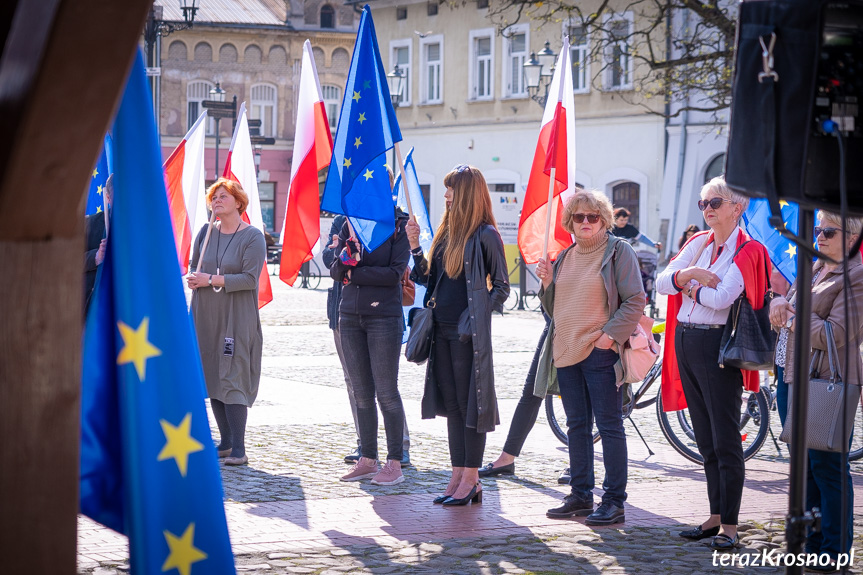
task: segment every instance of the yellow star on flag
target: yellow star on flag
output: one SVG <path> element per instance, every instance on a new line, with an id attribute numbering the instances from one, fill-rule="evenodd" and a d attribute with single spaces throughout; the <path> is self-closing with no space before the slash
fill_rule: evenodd
<path id="1" fill-rule="evenodd" d="M 192 564 L 207 558 L 207 555 L 193 545 L 195 524 L 191 522 L 181 537 L 178 537 L 166 530 L 163 533 L 169 547 L 170 553 L 162 567 L 163 573 L 172 569 L 177 569 L 180 575 L 190 575 Z"/>
<path id="2" fill-rule="evenodd" d="M 97 188 L 97 194 L 101 195 L 103 192 L 103 186 L 101 185 L 100 184 Z"/>
<path id="3" fill-rule="evenodd" d="M 138 377 L 141 382 L 145 381 L 146 361 L 150 358 L 159 356 L 163 353 L 148 341 L 148 337 L 149 317 L 144 317 L 137 329 L 133 329 L 122 321 L 117 323 L 124 345 L 119 354 L 117 360 L 117 365 L 123 365 L 127 363 L 134 363 Z"/>
<path id="4" fill-rule="evenodd" d="M 372 176 L 373 172 L 371 170 L 367 169 L 365 173 L 363 175 L 367 181 L 372 178 Z"/>
<path id="5" fill-rule="evenodd" d="M 172 458 L 174 459 L 182 476 L 185 477 L 187 473 L 189 454 L 204 450 L 203 445 L 191 436 L 191 413 L 187 413 L 178 426 L 174 426 L 164 419 L 160 420 L 161 426 L 166 439 L 166 443 L 157 457 L 157 461 L 162 461 Z"/>
<path id="6" fill-rule="evenodd" d="M 790 259 L 796 257 L 797 251 L 797 249 L 795 245 L 790 245 L 788 249 L 784 252 L 788 254 Z"/>
<path id="7" fill-rule="evenodd" d="M 365 120 L 366 122 L 365 114 L 366 113 L 360 113 L 359 118 L 358 116 L 358 121 L 361 125 Z"/>
<path id="8" fill-rule="evenodd" d="M 783 200 L 781 200 L 779 201 L 780 209 L 788 206 L 790 205 L 787 201 Z"/>
<path id="9" fill-rule="evenodd" d="M 102 213 L 102 208 L 101 206 L 97 206 L 97 212 L 96 212 L 97 214 Z"/>
<path id="10" fill-rule="evenodd" d="M 359 92 L 354 91 L 352 98 L 353 100 L 357 102 L 360 100 L 361 96 Z"/>
<path id="11" fill-rule="evenodd" d="M 94 168 L 92 175 L 93 179 L 94 178 L 98 175 L 98 170 Z"/>
<path id="12" fill-rule="evenodd" d="M 356 148 L 359 148 L 360 145 L 362 145 L 361 139 L 360 137 L 356 137 L 355 139 L 355 143 L 354 144 Z"/>
<path id="13" fill-rule="evenodd" d="M 351 167 L 351 162 L 350 158 L 345 158 L 344 160 L 343 167 L 347 168 Z"/>

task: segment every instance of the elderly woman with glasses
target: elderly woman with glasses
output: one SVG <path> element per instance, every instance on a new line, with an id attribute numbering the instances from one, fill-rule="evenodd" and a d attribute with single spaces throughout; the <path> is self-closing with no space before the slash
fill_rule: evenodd
<path id="1" fill-rule="evenodd" d="M 673 335 L 666 340 L 662 378 L 662 400 L 665 411 L 676 411 L 688 407 L 698 449 L 703 458 L 710 511 L 709 518 L 697 527 L 680 533 L 681 537 L 696 540 L 712 537 L 711 548 L 723 551 L 731 550 L 738 545 L 737 526 L 745 475 L 744 455 L 739 432 L 743 388 L 758 392 L 758 374 L 729 367 L 720 367 L 718 362 L 720 343 L 732 304 L 744 291 L 754 310 L 762 307 L 769 283 L 769 258 L 765 247 L 750 238 L 738 225 L 749 199 L 732 191 L 720 176 L 703 185 L 698 205 L 710 230 L 693 235 L 656 280 L 657 292 L 669 295 L 667 333 Z"/>
<path id="2" fill-rule="evenodd" d="M 822 514 L 821 531 L 809 533 L 805 552 L 828 556 L 831 560 L 810 570 L 830 572 L 835 570 L 838 554 L 850 552 L 853 536 L 853 489 L 848 461 L 839 453 L 809 449 L 808 454 L 806 509 L 820 508 Z M 818 259 L 813 265 L 812 294 L 811 341 L 812 351 L 822 350 L 817 372 L 819 378 L 830 378 L 825 325 L 830 322 L 834 335 L 842 380 L 847 384 L 860 385 L 863 378 L 863 362 L 857 350 L 863 331 L 863 315 L 851 313 L 852 325 L 846 324 L 846 273 L 841 264 Z M 780 332 L 776 348 L 777 381 L 777 408 L 783 426 L 787 416 L 788 390 L 793 374 L 793 357 L 796 295 L 799 287 L 794 283 L 785 297 L 774 297 L 770 307 L 770 321 Z M 841 262 L 861 232 L 863 220 L 851 217 L 846 220 L 844 242 L 842 219 L 836 214 L 821 210 L 815 232 L 818 251 L 835 262 Z M 863 266 L 858 256 L 847 260 L 848 300 L 851 310 L 863 308 Z M 844 510 L 842 504 L 843 482 L 847 493 Z M 811 358 L 806 358 L 806 366 L 810 364 Z M 845 373 L 846 360 L 850 370 Z"/>
<path id="3" fill-rule="evenodd" d="M 414 218 L 408 222 L 407 233 L 414 261 L 412 279 L 428 288 L 423 305 L 433 308 L 434 330 L 421 407 L 424 420 L 440 415 L 446 416 L 452 472 L 451 478 L 443 494 L 432 501 L 436 504 L 456 506 L 482 502 L 482 490 L 478 472 L 482 462 L 487 432 L 493 431 L 499 420 L 494 384 L 491 337 L 492 311 L 500 311 L 510 291 L 504 247 L 496 226 L 489 190 L 481 171 L 473 166 L 458 165 L 444 177 L 446 208 L 427 257 L 419 242 L 420 228 Z"/>
<path id="4" fill-rule="evenodd" d="M 554 264 L 540 258 L 536 273 L 543 285 L 540 296 L 544 310 L 552 319 L 538 370 L 536 394 L 544 396 L 548 388 L 554 389 L 556 377 L 567 420 L 572 493 L 566 496 L 562 505 L 546 511 L 549 518 L 564 518 L 587 515 L 587 525 L 608 525 L 624 521 L 627 478 L 627 448 L 622 416 L 622 369 L 620 363 L 620 349 L 633 333 L 643 313 L 645 298 L 636 254 L 627 241 L 612 234 L 612 204 L 605 195 L 595 190 L 580 190 L 567 202 L 561 218 L 562 227 L 575 236 L 575 243 L 560 254 Z M 594 463 L 592 428 L 594 417 L 601 436 L 605 473 L 603 502 L 593 511 Z"/>

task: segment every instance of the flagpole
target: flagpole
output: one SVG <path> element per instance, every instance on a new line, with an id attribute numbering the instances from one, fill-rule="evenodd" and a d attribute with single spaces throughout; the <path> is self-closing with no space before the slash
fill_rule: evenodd
<path id="1" fill-rule="evenodd" d="M 548 259 L 548 247 L 551 223 L 552 204 L 554 192 L 554 185 L 556 173 L 556 167 L 552 167 L 550 171 L 549 181 L 548 200 L 546 206 L 546 223 L 543 247 L 543 259 L 547 261 Z"/>
<path id="2" fill-rule="evenodd" d="M 403 158 L 401 154 L 398 141 L 394 145 L 394 146 L 397 157 L 400 170 L 401 178 L 407 204 L 410 219 L 414 219 L 414 213 L 412 207 L 411 196 L 407 184 L 407 177 Z"/>
<path id="3" fill-rule="evenodd" d="M 206 235 L 202 246 L 201 251 L 197 265 L 196 269 L 196 273 L 200 273 L 204 256 L 206 252 L 211 235 L 213 229 L 216 216 L 213 211 L 210 218 Z"/>
<path id="4" fill-rule="evenodd" d="M 108 193 L 107 188 L 107 180 L 106 185 L 102 195 L 103 205 L 103 211 L 105 226 L 105 236 L 107 239 L 109 232 L 109 221 L 108 214 L 107 203 L 104 196 Z"/>

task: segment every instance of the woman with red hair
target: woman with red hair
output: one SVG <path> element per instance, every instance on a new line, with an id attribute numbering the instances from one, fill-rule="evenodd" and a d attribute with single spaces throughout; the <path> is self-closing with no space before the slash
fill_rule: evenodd
<path id="1" fill-rule="evenodd" d="M 195 325 L 208 394 L 221 437 L 217 450 L 220 457 L 225 457 L 225 465 L 243 465 L 249 462 L 243 445 L 248 408 L 255 402 L 260 378 L 262 350 L 262 332 L 258 310 L 258 278 L 266 258 L 266 244 L 263 233 L 241 219 L 250 200 L 238 183 L 221 177 L 209 188 L 206 196 L 208 205 L 219 221 L 214 227 L 205 254 L 200 254 L 208 226 L 204 226 L 197 236 L 191 263 L 193 269 L 202 261 L 200 272 L 192 272 L 187 278 L 188 287 L 193 289 L 191 312 Z"/>

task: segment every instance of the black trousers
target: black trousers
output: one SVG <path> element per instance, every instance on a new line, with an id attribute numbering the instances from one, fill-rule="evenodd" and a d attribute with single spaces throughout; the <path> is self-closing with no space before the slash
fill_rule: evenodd
<path id="1" fill-rule="evenodd" d="M 546 320 L 546 325 L 539 339 L 534 356 L 527 375 L 522 395 L 515 410 L 503 451 L 513 456 L 518 457 L 529 433 L 534 425 L 543 402 L 544 398 L 534 396 L 534 388 L 540 355 L 549 330 L 550 319 L 547 315 L 543 314 Z"/>
<path id="2" fill-rule="evenodd" d="M 444 400 L 447 413 L 447 424 L 449 447 L 452 467 L 480 468 L 486 443 L 486 433 L 478 433 L 475 427 L 466 426 L 468 400 L 471 387 L 471 376 L 473 369 L 473 348 L 472 341 L 460 342 L 457 325 L 435 322 L 434 347 L 434 362 L 433 366 L 435 378 Z"/>
<path id="3" fill-rule="evenodd" d="M 675 346 L 680 374 L 698 449 L 703 457 L 711 515 L 720 514 L 722 524 L 737 525 L 745 477 L 745 464 L 739 426 L 742 403 L 743 380 L 741 370 L 733 368 L 719 368 L 718 357 L 723 330 L 718 328 L 706 330 L 687 328 L 678 325 L 675 334 Z"/>

